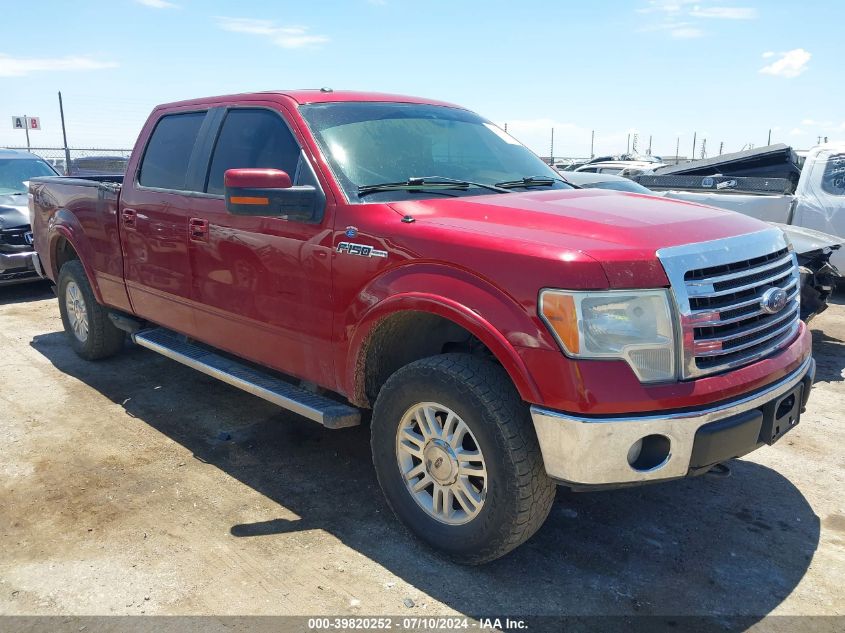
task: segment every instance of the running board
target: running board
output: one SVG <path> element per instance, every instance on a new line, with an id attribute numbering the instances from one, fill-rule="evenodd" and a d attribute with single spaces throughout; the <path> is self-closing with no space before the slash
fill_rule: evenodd
<path id="1" fill-rule="evenodd" d="M 187 341 L 184 336 L 163 328 L 157 328 L 140 331 L 132 335 L 133 342 L 224 382 L 333 429 L 360 425 L 360 410 L 299 388 L 271 375 Z"/>

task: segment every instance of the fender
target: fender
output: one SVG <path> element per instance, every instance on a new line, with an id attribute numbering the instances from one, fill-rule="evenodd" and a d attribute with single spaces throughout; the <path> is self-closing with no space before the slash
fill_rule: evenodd
<path id="1" fill-rule="evenodd" d="M 76 216 L 69 209 L 61 208 L 53 215 L 47 227 L 49 261 L 44 264 L 49 272 L 52 280 L 56 282 L 58 277 L 57 260 L 57 249 L 60 238 L 64 237 L 76 252 L 83 267 L 98 303 L 104 303 L 97 279 L 90 264 L 92 249 L 84 230 Z"/>
<path id="2" fill-rule="evenodd" d="M 368 342 L 378 324 L 387 317 L 403 311 L 427 312 L 450 320 L 468 331 L 485 345 L 503 366 L 523 399 L 530 402 L 542 402 L 537 384 L 514 347 L 518 346 L 557 350 L 556 345 L 537 319 L 532 319 L 527 310 L 514 299 L 490 283 L 470 273 L 441 264 L 420 263 L 406 265 L 391 269 L 361 291 L 345 313 L 340 334 L 341 352 L 339 359 L 345 369 L 340 387 L 353 401 L 364 402 L 364 374 L 360 370 Z M 422 293 L 419 288 L 428 289 Z"/>

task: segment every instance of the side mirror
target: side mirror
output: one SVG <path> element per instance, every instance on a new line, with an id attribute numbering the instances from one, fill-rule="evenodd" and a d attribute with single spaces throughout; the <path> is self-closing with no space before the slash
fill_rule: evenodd
<path id="1" fill-rule="evenodd" d="M 314 186 L 292 186 L 291 179 L 285 171 L 273 169 L 247 168 L 227 169 L 224 174 L 224 183 L 226 206 L 228 212 L 235 215 L 280 217 L 293 220 L 306 221 L 314 219 L 317 196 L 317 192 Z"/>

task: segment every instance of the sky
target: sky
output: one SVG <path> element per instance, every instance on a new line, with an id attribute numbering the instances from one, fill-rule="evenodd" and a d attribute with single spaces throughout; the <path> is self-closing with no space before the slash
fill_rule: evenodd
<path id="1" fill-rule="evenodd" d="M 129 148 L 154 104 L 209 95 L 290 88 L 326 87 L 418 95 L 463 105 L 502 126 L 540 155 L 549 155 L 553 128 L 555 156 L 589 156 L 593 130 L 596 154 L 624 152 L 636 134 L 637 150 L 645 154 L 651 136 L 654 155 L 691 155 L 695 133 L 697 157 L 705 138 L 707 156 L 766 144 L 767 138 L 803 149 L 815 144 L 820 136 L 845 141 L 845 82 L 843 78 L 845 3 L 841 0 L 610 0 L 541 2 L 533 0 L 429 0 L 425 3 L 396 0 L 324 0 L 320 2 L 191 0 L 43 0 L 35 5 L 6 4 L 0 48 L 0 146 L 25 146 L 24 132 L 13 130 L 11 116 L 39 116 L 43 130 L 31 133 L 33 147 L 62 145 L 57 91 L 62 91 L 70 147 Z"/>

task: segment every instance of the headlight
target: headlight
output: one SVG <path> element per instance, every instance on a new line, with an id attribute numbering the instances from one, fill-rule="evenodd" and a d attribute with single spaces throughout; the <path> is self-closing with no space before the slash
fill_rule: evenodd
<path id="1" fill-rule="evenodd" d="M 539 313 L 568 357 L 591 359 L 613 358 L 626 360 L 641 382 L 656 382 L 676 379 L 675 341 L 670 300 L 667 290 L 607 291 L 583 291 L 543 290 L 540 295 Z"/>

